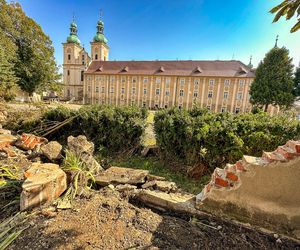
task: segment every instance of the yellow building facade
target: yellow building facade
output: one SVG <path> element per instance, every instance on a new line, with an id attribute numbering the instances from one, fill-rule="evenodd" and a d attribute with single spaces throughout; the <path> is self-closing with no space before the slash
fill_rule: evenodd
<path id="1" fill-rule="evenodd" d="M 255 72 L 250 65 L 246 65 L 239 61 L 234 60 L 222 61 L 218 60 L 214 61 L 135 61 L 109 61 L 109 51 L 108 42 L 104 34 L 104 23 L 100 20 L 97 24 L 97 32 L 91 43 L 91 58 L 81 46 L 77 34 L 77 26 L 73 22 L 70 27 L 71 32 L 64 46 L 64 70 L 65 98 L 73 95 L 75 99 L 85 104 L 132 105 L 143 106 L 152 109 L 175 107 L 189 109 L 196 105 L 217 112 L 230 112 L 235 113 L 251 111 L 249 91 L 255 76 Z"/>

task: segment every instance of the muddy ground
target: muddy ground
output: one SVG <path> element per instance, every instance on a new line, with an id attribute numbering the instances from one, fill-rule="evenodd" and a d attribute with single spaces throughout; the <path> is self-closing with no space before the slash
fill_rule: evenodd
<path id="1" fill-rule="evenodd" d="M 67 249 L 113 249 L 200 249 L 300 249 L 300 243 L 280 236 L 261 232 L 254 229 L 249 229 L 231 222 L 211 217 L 198 220 L 185 215 L 176 215 L 165 212 L 154 211 L 137 203 L 133 200 L 128 201 L 127 196 L 111 189 L 106 188 L 92 193 L 91 197 L 77 200 L 73 209 L 56 211 L 46 209 L 34 216 L 28 222 L 30 226 L 8 249 Z"/>

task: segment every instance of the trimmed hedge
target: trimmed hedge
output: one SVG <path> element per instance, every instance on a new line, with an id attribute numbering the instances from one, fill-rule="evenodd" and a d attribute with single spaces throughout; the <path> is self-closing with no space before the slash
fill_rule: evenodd
<path id="1" fill-rule="evenodd" d="M 48 111 L 44 113 L 39 122 L 35 121 L 30 124 L 26 123 L 27 124 L 22 123 L 21 130 L 34 132 L 33 128 L 38 128 L 52 122 L 62 122 L 69 118 L 74 117 L 74 118 L 70 123 L 55 131 L 48 136 L 48 139 L 55 140 L 65 143 L 68 136 L 86 135 L 89 140 L 94 142 L 96 150 L 100 150 L 114 153 L 115 152 L 125 151 L 134 149 L 140 145 L 141 137 L 145 130 L 147 113 L 147 110 L 132 106 L 128 107 L 118 107 L 94 105 L 92 106 L 84 106 L 77 111 L 66 108 L 62 106 Z"/>
<path id="2" fill-rule="evenodd" d="M 205 109 L 195 108 L 189 111 L 176 108 L 158 111 L 155 116 L 155 122 L 154 126 L 158 145 L 163 153 L 173 158 L 183 161 L 187 164 L 203 164 L 207 167 L 212 170 L 216 167 L 222 167 L 227 163 L 233 163 L 238 160 L 245 154 L 257 156 L 261 155 L 263 150 L 267 151 L 274 150 L 277 146 L 285 144 L 290 139 L 295 139 L 300 137 L 300 123 L 291 115 L 285 114 L 274 116 L 264 113 L 250 114 L 252 113 L 234 115 L 229 113 L 212 113 Z"/>

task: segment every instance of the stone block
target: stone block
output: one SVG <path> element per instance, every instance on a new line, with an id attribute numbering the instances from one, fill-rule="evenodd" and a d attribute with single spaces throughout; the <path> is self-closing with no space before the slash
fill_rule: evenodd
<path id="1" fill-rule="evenodd" d="M 56 141 L 52 141 L 42 146 L 41 149 L 42 154 L 46 156 L 49 160 L 56 160 L 61 158 L 61 155 L 62 145 Z"/>
<path id="2" fill-rule="evenodd" d="M 96 183 L 101 186 L 106 186 L 110 184 L 132 184 L 134 185 L 141 184 L 145 183 L 146 179 L 146 177 L 149 173 L 149 171 L 145 170 L 134 169 L 117 167 L 112 167 L 100 173 L 95 179 L 96 179 Z"/>
<path id="3" fill-rule="evenodd" d="M 31 167 L 26 171 L 24 175 L 26 179 L 25 180 L 22 186 L 22 191 L 20 199 L 20 207 L 21 211 L 31 209 L 39 206 L 47 202 L 51 202 L 57 198 L 65 191 L 67 187 L 66 176 L 65 172 L 56 164 L 48 163 L 43 164 L 37 163 L 33 163 Z"/>

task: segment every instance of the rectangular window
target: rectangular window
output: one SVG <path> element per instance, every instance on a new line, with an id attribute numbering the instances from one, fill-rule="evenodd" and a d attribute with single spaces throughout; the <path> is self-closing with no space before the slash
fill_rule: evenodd
<path id="1" fill-rule="evenodd" d="M 125 83 L 125 77 L 122 77 L 121 80 L 122 83 Z"/>
<path id="2" fill-rule="evenodd" d="M 136 83 L 136 78 L 133 78 L 132 81 L 132 83 Z"/>
<path id="3" fill-rule="evenodd" d="M 160 89 L 156 89 L 156 95 L 159 95 L 160 93 Z"/>
<path id="4" fill-rule="evenodd" d="M 185 84 L 185 79 L 181 78 L 183 79 L 180 79 L 180 84 L 183 85 Z"/>
<path id="5" fill-rule="evenodd" d="M 166 96 L 170 96 L 170 91 L 168 90 L 166 90 L 165 94 Z"/>
<path id="6" fill-rule="evenodd" d="M 210 79 L 209 81 L 209 85 L 211 85 L 211 86 L 215 84 L 215 80 L 214 79 Z"/>
<path id="7" fill-rule="evenodd" d="M 208 96 L 208 98 L 212 98 L 213 96 L 213 92 L 211 91 L 209 91 Z"/>
<path id="8" fill-rule="evenodd" d="M 161 78 L 159 77 L 156 78 L 156 83 L 159 84 L 161 83 Z"/>
<path id="9" fill-rule="evenodd" d="M 143 79 L 143 83 L 148 83 L 148 77 L 144 77 Z"/>
<path id="10" fill-rule="evenodd" d="M 237 93 L 236 99 L 238 100 L 242 100 L 242 93 Z"/>
<path id="11" fill-rule="evenodd" d="M 110 82 L 113 83 L 115 82 L 115 77 L 113 75 L 110 79 Z"/>
<path id="12" fill-rule="evenodd" d="M 222 107 L 221 110 L 222 113 L 226 112 L 226 107 Z"/>
<path id="13" fill-rule="evenodd" d="M 110 92 L 110 93 L 114 93 L 114 87 L 111 87 Z"/>
<path id="14" fill-rule="evenodd" d="M 102 87 L 102 93 L 105 93 L 105 87 Z"/>
<path id="15" fill-rule="evenodd" d="M 121 93 L 124 94 L 125 92 L 125 88 L 123 86 L 121 89 Z"/>
<path id="16" fill-rule="evenodd" d="M 81 81 L 85 80 L 84 79 L 84 71 L 81 71 Z"/>
<path id="17" fill-rule="evenodd" d="M 195 91 L 193 95 L 194 97 L 198 97 L 198 91 Z"/>
<path id="18" fill-rule="evenodd" d="M 226 79 L 224 81 L 224 85 L 227 86 L 229 86 L 230 82 L 230 80 Z"/>
<path id="19" fill-rule="evenodd" d="M 68 60 L 71 60 L 71 56 L 72 55 L 68 54 Z"/>
<path id="20" fill-rule="evenodd" d="M 223 98 L 226 99 L 228 99 L 228 92 L 224 92 Z"/>
<path id="21" fill-rule="evenodd" d="M 194 81 L 194 85 L 197 86 L 199 85 L 199 80 L 197 79 L 195 80 Z"/>
<path id="22" fill-rule="evenodd" d="M 144 88 L 143 92 L 145 96 L 147 93 L 147 89 Z"/>
<path id="23" fill-rule="evenodd" d="M 181 89 L 180 92 L 180 96 L 184 96 L 184 90 Z"/>
<path id="24" fill-rule="evenodd" d="M 99 88 L 100 87 L 96 86 L 96 91 L 95 89 L 96 93 L 99 93 Z"/>
<path id="25" fill-rule="evenodd" d="M 239 80 L 239 86 L 242 87 L 243 87 L 245 80 Z"/>
<path id="26" fill-rule="evenodd" d="M 70 73 L 70 70 L 67 70 L 67 74 L 69 77 Z"/>
<path id="27" fill-rule="evenodd" d="M 171 81 L 172 80 L 168 77 L 166 78 L 165 79 L 166 85 L 169 85 Z"/>
<path id="28" fill-rule="evenodd" d="M 135 94 L 136 93 L 136 89 L 134 88 L 132 88 L 132 94 Z"/>
<path id="29" fill-rule="evenodd" d="M 85 60 L 85 56 L 83 54 L 82 56 L 82 60 Z"/>

